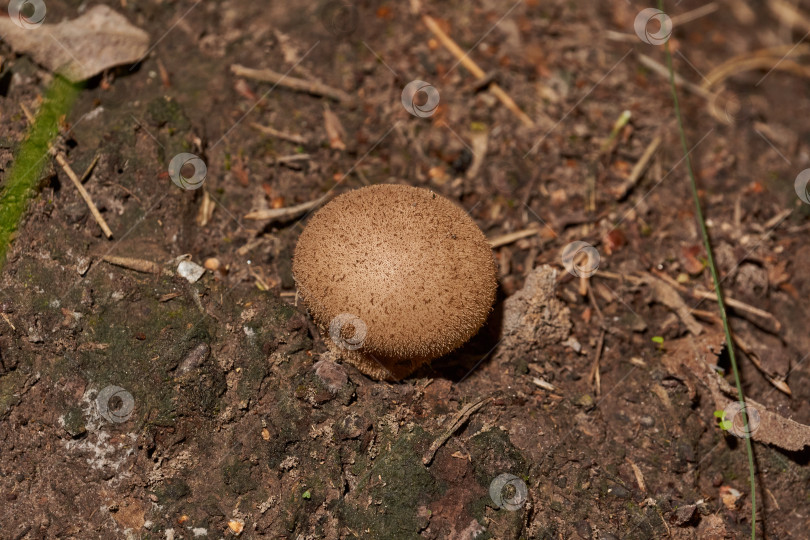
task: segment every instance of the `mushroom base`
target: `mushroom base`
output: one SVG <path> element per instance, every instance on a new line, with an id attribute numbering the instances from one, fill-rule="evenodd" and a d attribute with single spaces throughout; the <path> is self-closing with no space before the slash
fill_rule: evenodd
<path id="1" fill-rule="evenodd" d="M 375 355 L 362 349 L 352 350 L 344 348 L 335 343 L 327 337 L 326 343 L 331 352 L 337 357 L 352 365 L 365 375 L 377 380 L 398 381 L 410 375 L 420 367 L 430 362 L 430 358 L 391 359 Z"/>

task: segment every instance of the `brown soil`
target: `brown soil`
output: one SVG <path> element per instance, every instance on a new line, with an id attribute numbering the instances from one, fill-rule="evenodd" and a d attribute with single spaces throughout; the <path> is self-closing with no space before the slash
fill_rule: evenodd
<path id="1" fill-rule="evenodd" d="M 142 64 L 117 69 L 88 82 L 63 126 L 67 158 L 79 174 L 100 155 L 86 188 L 116 235 L 106 240 L 62 168 L 49 162 L 6 259 L 0 286 L 0 538 L 290 538 L 612 539 L 750 537 L 751 501 L 745 444 L 719 428 L 707 388 L 667 370 L 661 359 L 693 332 L 717 332 L 716 302 L 692 298 L 689 290 L 711 290 L 667 80 L 644 65 L 642 54 L 664 63 L 664 49 L 643 43 L 633 32 L 634 18 L 646 5 L 626 0 L 420 3 L 536 124 L 528 128 L 447 51 L 405 2 L 266 3 L 230 0 L 216 3 L 122 1 L 109 4 L 151 35 L 154 47 Z M 536 233 L 494 249 L 500 267 L 500 292 L 490 321 L 472 343 L 397 383 L 378 382 L 328 358 L 326 344 L 295 296 L 290 257 L 308 214 L 274 222 L 244 219 L 250 211 L 290 206 L 385 181 L 427 187 L 462 205 L 490 238 L 536 226 Z M 810 206 L 797 199 L 793 179 L 810 165 L 810 105 L 805 56 L 778 67 L 735 72 L 724 84 L 718 116 L 707 113 L 707 98 L 682 87 L 679 93 L 701 197 L 726 295 L 774 317 L 731 309 L 732 326 L 757 352 L 763 370 L 739 353 L 743 391 L 770 410 L 804 424 L 810 423 L 809 266 Z M 677 24 L 671 40 L 676 73 L 697 85 L 719 64 L 745 52 L 799 42 L 810 28 L 798 18 L 791 29 L 772 7 L 790 4 L 810 18 L 810 1 L 751 4 L 727 0 L 712 13 Z M 755 443 L 759 538 L 806 538 L 810 512 L 810 453 Z M 3 44 L 0 78 L 0 188 L 28 129 L 20 102 L 36 110 L 52 76 Z M 342 90 L 355 102 L 340 102 L 233 75 L 232 64 L 277 71 Z M 175 270 L 183 253 L 199 264 L 214 256 L 222 266 L 192 284 L 177 275 L 138 272 L 101 261 L 104 256 L 138 258 Z M 184 191 L 172 183 L 166 167 L 181 151 L 200 155 L 209 171 L 202 189 Z M 565 270 L 560 253 L 575 240 L 595 246 L 601 272 L 583 281 Z M 423 118 L 409 113 L 400 101 L 403 88 L 414 79 L 431 83 L 441 98 L 437 109 Z M 660 290 L 625 278 L 653 273 L 676 279 L 693 323 L 662 300 Z M 630 171 L 656 136 L 662 141 L 639 181 L 619 197 Z M 75 18 L 81 1 L 47 0 L 48 21 Z M 300 135 L 304 145 L 263 134 L 253 123 Z M 667 4 L 673 18 L 705 3 L 686 0 Z M 422 459 L 456 420 L 460 423 L 426 465 Z M 499 498 L 489 493 L 502 474 L 514 475 Z M 705 360 L 718 364 L 733 384 L 727 354 Z M 326 133 L 325 109 L 334 114 L 343 128 Z M 631 120 L 610 139 L 614 123 L 626 109 Z M 792 397 L 778 390 L 762 373 L 788 383 Z M 462 418 L 463 407 L 486 400 Z M 111 412 L 97 405 L 108 395 Z"/>

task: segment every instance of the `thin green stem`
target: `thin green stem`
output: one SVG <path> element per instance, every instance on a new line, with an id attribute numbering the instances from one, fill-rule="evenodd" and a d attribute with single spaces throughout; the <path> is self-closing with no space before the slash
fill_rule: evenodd
<path id="1" fill-rule="evenodd" d="M 665 51 L 671 89 L 678 126 L 680 139 L 685 156 L 685 163 L 688 173 L 692 195 L 707 257 L 717 297 L 718 305 L 725 334 L 726 344 L 733 372 L 746 434 L 750 433 L 744 398 L 731 331 L 728 321 L 719 275 L 715 262 L 698 192 L 697 184 L 692 165 L 676 88 L 672 56 L 669 41 L 666 41 Z M 748 459 L 752 507 L 752 518 L 751 539 L 756 540 L 756 489 L 754 455 L 750 436 L 745 436 L 745 441 Z M 663 12 L 663 0 L 658 0 L 658 8 Z"/>

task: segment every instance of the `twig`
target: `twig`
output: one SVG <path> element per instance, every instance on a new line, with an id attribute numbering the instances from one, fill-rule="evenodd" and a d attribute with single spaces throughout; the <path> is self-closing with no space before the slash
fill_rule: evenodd
<path id="1" fill-rule="evenodd" d="M 633 168 L 628 178 L 619 188 L 616 193 L 616 200 L 622 201 L 635 186 L 648 166 L 653 156 L 659 147 L 662 141 L 661 136 L 656 136 L 649 144 L 640 158 Z"/>
<path id="2" fill-rule="evenodd" d="M 93 160 L 87 168 L 79 180 L 83 183 L 89 176 L 94 168 L 97 164 L 100 158 L 100 154 L 96 154 Z"/>
<path id="3" fill-rule="evenodd" d="M 502 235 L 489 240 L 490 247 L 494 249 L 514 242 L 521 239 L 536 235 L 540 232 L 540 227 L 532 227 L 529 228 Z"/>
<path id="4" fill-rule="evenodd" d="M 257 220 L 282 220 L 293 219 L 303 214 L 309 210 L 319 206 L 329 198 L 329 193 L 318 199 L 290 207 L 275 209 L 265 209 L 252 212 L 244 216 L 244 219 Z"/>
<path id="5" fill-rule="evenodd" d="M 165 273 L 169 275 L 173 274 L 169 271 L 164 269 L 158 264 L 148 260 L 126 257 L 112 256 L 108 255 L 102 257 L 102 260 L 111 264 L 139 272 L 156 274 Z"/>
<path id="6" fill-rule="evenodd" d="M 313 157 L 309 154 L 295 154 L 291 155 L 282 156 L 275 158 L 274 163 L 279 165 L 284 164 L 291 163 L 299 161 L 304 161 L 309 160 Z"/>
<path id="7" fill-rule="evenodd" d="M 79 178 L 70 166 L 65 156 L 54 148 L 50 141 L 48 147 L 50 152 L 76 187 L 97 222 L 107 238 L 112 238 L 113 234 L 109 227 L 88 193 L 82 184 Z M 20 105 L 29 122 L 33 125 L 34 121 L 34 117 L 25 105 L 22 102 Z"/>
<path id="8" fill-rule="evenodd" d="M 439 26 L 433 18 L 428 15 L 423 15 L 422 19 L 424 23 L 460 63 L 478 79 L 485 79 L 487 75 L 456 43 L 453 39 L 446 34 Z M 532 127 L 535 125 L 532 119 L 523 112 L 512 99 L 495 81 L 489 84 L 489 90 L 512 112 L 527 126 Z"/>
<path id="9" fill-rule="evenodd" d="M 709 72 L 705 77 L 701 86 L 706 91 L 717 85 L 733 75 L 745 71 L 760 69 L 782 70 L 791 72 L 800 76 L 810 78 L 810 68 L 788 59 L 798 56 L 810 54 L 810 45 L 805 44 L 795 45 L 791 44 L 768 48 L 742 54 L 731 58 Z"/>
<path id="10" fill-rule="evenodd" d="M 713 98 L 713 94 L 706 89 L 687 80 L 677 74 L 674 74 L 676 85 L 680 86 L 698 95 L 710 100 Z M 639 53 L 638 56 L 641 63 L 653 72 L 664 78 L 668 78 L 669 74 L 666 67 L 645 54 Z"/>
<path id="11" fill-rule="evenodd" d="M 355 102 L 354 98 L 345 92 L 316 81 L 309 81 L 293 77 L 267 69 L 255 69 L 237 64 L 231 64 L 231 70 L 235 75 L 271 83 L 285 87 L 292 90 L 308 93 L 316 96 L 329 98 L 339 102 L 351 105 Z"/>
<path id="12" fill-rule="evenodd" d="M 762 364 L 758 354 L 749 344 L 738 335 L 734 335 L 734 341 L 739 348 L 744 352 L 759 371 L 772 385 L 782 392 L 789 396 L 792 396 L 792 392 L 789 386 L 785 381 L 783 376 L 776 376 L 766 370 Z"/>
<path id="13" fill-rule="evenodd" d="M 555 387 L 544 379 L 536 377 L 531 378 L 532 383 L 539 387 L 543 389 L 551 392 L 555 391 Z"/>
<path id="14" fill-rule="evenodd" d="M 673 26 L 679 26 L 713 13 L 719 9 L 718 2 L 711 2 L 711 3 L 704 5 L 679 15 L 674 16 L 670 19 Z"/>
<path id="15" fill-rule="evenodd" d="M 0 313 L 0 315 L 5 321 L 12 329 L 12 330 L 16 331 L 16 329 L 15 327 L 10 320 L 8 316 L 4 313 Z"/>
<path id="16" fill-rule="evenodd" d="M 810 18 L 790 3 L 783 0 L 770 0 L 767 2 L 769 7 L 776 17 L 780 19 L 782 23 L 791 28 L 798 27 L 803 31 L 810 32 Z"/>
<path id="17" fill-rule="evenodd" d="M 711 14 L 718 10 L 719 6 L 717 2 L 713 2 L 679 15 L 671 17 L 672 26 L 680 26 L 697 19 Z M 633 43 L 638 43 L 638 37 L 634 34 L 624 33 L 611 30 L 607 30 L 605 34 L 609 40 Z"/>
<path id="18" fill-rule="evenodd" d="M 730 307 L 738 311 L 742 311 L 750 314 L 769 322 L 771 326 L 772 333 L 777 334 L 780 332 L 782 326 L 780 322 L 775 316 L 768 312 L 732 298 L 726 295 L 724 298 L 726 304 Z M 654 271 L 657 276 L 679 290 L 691 294 L 695 299 L 717 300 L 716 293 L 694 289 L 689 289 L 683 286 L 666 274 L 658 271 Z"/>
<path id="19" fill-rule="evenodd" d="M 486 398 L 466 405 L 455 415 L 448 429 L 444 432 L 432 443 L 422 459 L 424 465 L 430 464 L 435 454 L 445 443 L 470 417 L 474 413 L 478 410 L 493 398 Z"/>
<path id="20" fill-rule="evenodd" d="M 601 331 L 596 350 L 596 356 L 593 362 L 589 378 L 589 381 L 594 384 L 596 397 L 601 396 L 601 378 L 599 369 L 606 331 L 603 327 Z"/>
<path id="21" fill-rule="evenodd" d="M 307 139 L 300 135 L 281 131 L 271 127 L 262 125 L 255 122 L 251 122 L 250 126 L 266 134 L 274 137 L 301 145 L 305 145 L 308 143 Z"/>

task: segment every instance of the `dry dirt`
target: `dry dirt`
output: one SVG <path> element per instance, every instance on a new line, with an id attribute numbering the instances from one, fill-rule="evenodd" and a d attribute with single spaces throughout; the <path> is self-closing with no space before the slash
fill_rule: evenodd
<path id="1" fill-rule="evenodd" d="M 68 160 L 79 173 L 100 156 L 85 186 L 115 235 L 107 240 L 63 170 L 49 159 L 0 275 L 0 538 L 284 538 L 620 539 L 750 537 L 751 500 L 745 444 L 718 427 L 711 395 L 703 384 L 668 370 L 662 359 L 694 333 L 717 333 L 717 304 L 689 293 L 712 290 L 666 79 L 645 64 L 645 56 L 663 64 L 664 48 L 645 43 L 634 33 L 634 19 L 648 4 L 632 1 L 347 2 L 121 2 L 108 4 L 150 35 L 152 49 L 142 63 L 109 71 L 87 82 L 62 126 Z M 665 3 L 676 24 L 671 39 L 675 71 L 693 86 L 678 90 L 700 193 L 726 295 L 771 316 L 731 309 L 732 327 L 756 351 L 761 370 L 743 352 L 738 355 L 744 392 L 770 410 L 804 424 L 810 423 L 810 307 L 810 206 L 797 198 L 793 180 L 810 165 L 810 99 L 806 45 L 797 45 L 810 30 L 810 2 L 717 0 L 714 10 L 678 20 L 706 3 L 684 0 Z M 280 222 L 245 219 L 251 211 L 287 207 L 383 181 L 428 187 L 463 206 L 491 239 L 535 227 L 525 237 L 496 248 L 501 287 L 491 320 L 471 344 L 396 384 L 374 381 L 325 357 L 326 347 L 301 304 L 296 306 L 290 256 L 309 212 Z M 810 520 L 810 453 L 755 443 L 759 538 L 806 538 Z M 20 104 L 36 110 L 52 75 L 0 42 L 0 189 L 28 129 Z M 535 123 L 529 128 L 446 49 L 412 9 L 431 16 Z M 141 273 L 102 261 L 103 256 L 139 258 L 173 271 L 184 253 L 198 264 L 215 257 L 221 266 L 192 284 L 177 275 Z M 794 56 L 747 70 L 737 66 L 709 100 L 696 89 L 723 63 L 743 53 L 779 46 Z M 320 97 L 232 73 L 233 64 L 268 69 L 344 91 L 352 102 Z M 167 165 L 181 151 L 199 155 L 208 169 L 202 188 L 183 191 L 172 183 Z M 577 240 L 595 247 L 600 272 L 584 280 L 567 272 L 560 253 Z M 440 96 L 438 107 L 419 117 L 403 107 L 401 90 L 414 79 L 428 82 Z M 86 6 L 77 0 L 47 0 L 48 21 L 76 18 Z M 633 168 L 657 136 L 661 141 L 635 186 L 626 184 Z M 254 123 L 304 137 L 297 143 L 261 132 Z M 458 419 L 457 426 L 426 466 L 422 458 Z M 521 290 L 534 269 L 553 268 L 529 286 L 540 298 Z M 667 290 L 642 281 L 655 273 L 675 281 Z M 732 384 L 727 353 L 704 360 L 723 369 Z M 631 119 L 611 137 L 613 126 L 626 109 Z M 792 397 L 778 390 L 765 375 L 790 386 Z"/>

